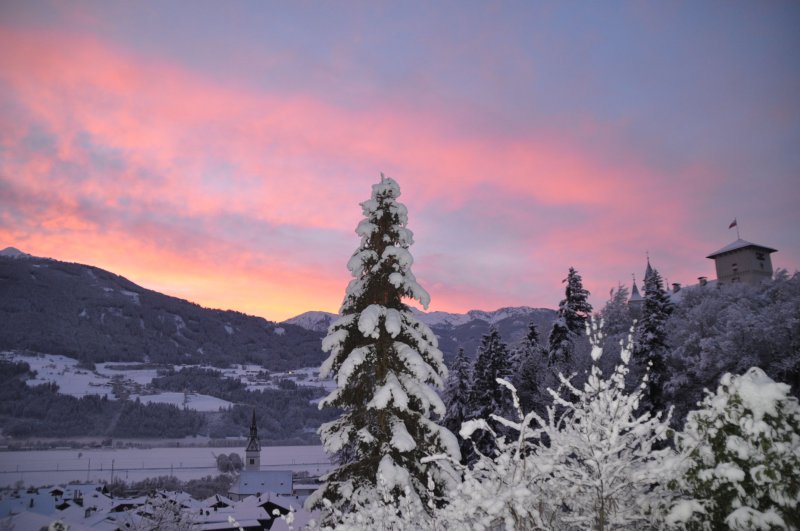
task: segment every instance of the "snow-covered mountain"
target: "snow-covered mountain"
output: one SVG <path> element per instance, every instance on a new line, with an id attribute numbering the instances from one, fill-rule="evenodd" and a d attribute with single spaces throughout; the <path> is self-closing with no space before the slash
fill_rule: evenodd
<path id="1" fill-rule="evenodd" d="M 494 311 L 472 310 L 462 314 L 439 311 L 427 312 L 412 308 L 412 313 L 421 321 L 431 327 L 454 327 L 461 326 L 476 320 L 483 321 L 489 324 L 495 324 L 506 319 L 521 319 L 527 324 L 533 314 L 543 313 L 548 315 L 552 313 L 551 309 L 523 307 L 505 307 Z M 296 325 L 313 331 L 326 332 L 332 321 L 336 318 L 337 314 L 321 311 L 308 311 L 282 322 Z"/>
<path id="2" fill-rule="evenodd" d="M 0 256 L 14 258 L 26 258 L 31 257 L 31 255 L 23 252 L 16 248 L 12 247 L 7 247 L 0 251 Z"/>
<path id="3" fill-rule="evenodd" d="M 412 307 L 412 311 L 418 319 L 428 325 L 438 337 L 440 349 L 444 352 L 446 359 L 452 358 L 459 348 L 464 348 L 469 357 L 474 354 L 480 342 L 482 335 L 486 333 L 491 325 L 496 326 L 507 344 L 514 345 L 526 335 L 530 321 L 536 323 L 541 337 L 546 338 L 556 314 L 554 309 L 523 307 L 505 307 L 494 311 L 472 310 L 462 314 L 438 311 L 424 312 Z M 338 316 L 332 313 L 319 311 L 309 311 L 283 322 L 296 325 L 325 335 L 329 325 Z"/>
<path id="4" fill-rule="evenodd" d="M 332 321 L 338 317 L 338 315 L 333 313 L 321 311 L 308 311 L 286 320 L 282 323 L 296 325 L 311 331 L 326 333 Z"/>
<path id="5" fill-rule="evenodd" d="M 550 313 L 552 310 L 542 308 L 538 309 L 525 306 L 520 307 L 506 307 L 493 311 L 475 310 L 471 310 L 463 314 L 443 312 L 442 311 L 424 312 L 412 307 L 412 311 L 418 319 L 431 327 L 435 326 L 437 327 L 448 326 L 455 327 L 463 325 L 475 320 L 483 321 L 489 324 L 496 324 L 506 319 L 518 319 L 525 320 L 525 323 L 529 322 L 531 315 L 540 312 Z"/>

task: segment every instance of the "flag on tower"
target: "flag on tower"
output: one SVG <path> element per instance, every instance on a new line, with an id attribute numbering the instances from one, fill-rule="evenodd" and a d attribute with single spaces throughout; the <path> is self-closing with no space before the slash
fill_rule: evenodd
<path id="1" fill-rule="evenodd" d="M 730 229 L 737 226 L 737 222 L 736 218 L 730 223 L 729 228 Z"/>

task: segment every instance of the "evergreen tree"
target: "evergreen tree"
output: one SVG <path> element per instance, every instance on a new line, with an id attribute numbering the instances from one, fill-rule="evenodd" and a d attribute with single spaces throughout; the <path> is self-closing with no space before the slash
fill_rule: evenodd
<path id="1" fill-rule="evenodd" d="M 755 285 L 743 283 L 728 284 L 719 289 L 710 285 L 686 288 L 681 291 L 682 296 L 667 324 L 669 347 L 666 360 L 668 377 L 664 385 L 665 400 L 676 407 L 676 420 L 682 425 L 687 413 L 703 398 L 704 389 L 713 389 L 724 373 L 744 374 L 750 367 L 760 367 L 770 378 L 790 385 L 794 396 L 800 398 L 800 318 L 800 272 L 789 277 L 784 270 L 777 270 L 774 281 Z"/>
<path id="2" fill-rule="evenodd" d="M 396 182 L 382 175 L 379 183 L 373 185 L 371 198 L 361 204 L 365 217 L 355 229 L 362 241 L 347 264 L 353 277 L 348 286 L 338 320 L 332 324 L 321 346 L 330 355 L 320 368 L 321 377 L 334 377 L 337 388 L 321 401 L 320 407 L 340 407 L 344 413 L 336 420 L 322 425 L 319 432 L 326 452 L 340 455 L 338 466 L 324 478 L 325 482 L 307 501 L 308 507 L 325 509 L 325 519 L 330 521 L 337 510 L 347 512 L 372 500 L 379 484 L 398 496 L 404 492 L 423 507 L 430 508 L 448 489 L 455 475 L 447 460 L 423 464 L 421 458 L 432 455 L 449 455 L 457 462 L 460 458 L 458 441 L 450 431 L 431 420 L 445 414 L 444 404 L 432 387 L 440 387 L 447 372 L 433 332 L 417 320 L 402 301 L 404 297 L 416 299 L 427 309 L 430 296 L 416 281 L 411 269 L 413 259 L 408 249 L 413 242 L 412 232 L 406 228 L 408 211 L 397 199 L 401 191 Z"/>
<path id="3" fill-rule="evenodd" d="M 683 432 L 675 435 L 676 447 L 681 453 L 682 468 L 676 476 L 675 485 L 687 497 L 677 504 L 667 519 L 667 524 L 680 525 L 681 529 L 704 530 L 800 529 L 800 407 L 796 398 L 790 396 L 790 387 L 783 383 L 776 383 L 760 369 L 754 367 L 741 376 L 724 374 L 715 393 L 709 392 L 697 410 L 690 412 Z"/>
<path id="4" fill-rule="evenodd" d="M 459 348 L 458 353 L 447 380 L 443 394 L 443 399 L 446 410 L 442 424 L 452 432 L 458 434 L 463 422 L 469 418 L 470 410 L 469 402 L 471 386 L 471 378 L 469 362 L 466 357 L 463 348 Z M 468 449 L 467 443 L 459 436 L 460 447 L 464 456 Z"/>
<path id="5" fill-rule="evenodd" d="M 543 411 L 544 404 L 548 397 L 543 396 L 546 388 L 556 382 L 548 381 L 547 376 L 553 373 L 547 370 L 547 354 L 539 342 L 539 334 L 535 323 L 531 320 L 526 337 L 518 351 L 516 363 L 512 378 L 512 382 L 517 390 L 521 406 L 523 411 Z"/>
<path id="6" fill-rule="evenodd" d="M 494 421 L 490 420 L 491 415 L 504 416 L 512 406 L 511 396 L 506 388 L 497 382 L 497 378 L 508 379 L 512 370 L 507 346 L 503 342 L 496 328 L 491 326 L 488 333 L 483 336 L 473 367 L 472 387 L 470 394 L 471 419 L 485 419 L 493 425 Z M 495 448 L 494 440 L 485 433 L 479 433 L 474 441 L 478 451 L 487 456 L 491 455 Z"/>
<path id="7" fill-rule="evenodd" d="M 603 328 L 607 337 L 613 337 L 621 335 L 627 335 L 630 331 L 633 320 L 630 313 L 628 305 L 628 300 L 630 293 L 627 287 L 619 283 L 617 288 L 610 291 L 610 297 L 603 308 L 600 313 L 604 323 Z M 619 338 L 615 338 L 618 342 Z"/>
<path id="8" fill-rule="evenodd" d="M 664 288 L 662 279 L 658 271 L 651 267 L 648 259 L 644 282 L 645 299 L 641 318 L 636 325 L 634 345 L 634 358 L 638 366 L 639 373 L 643 371 L 646 366 L 650 367 L 650 377 L 644 405 L 657 410 L 664 410 L 663 391 L 663 386 L 666 379 L 666 366 L 665 359 L 667 348 L 667 334 L 666 323 L 673 310 L 673 306 L 667 293 Z"/>
<path id="9" fill-rule="evenodd" d="M 565 297 L 559 304 L 558 313 L 549 337 L 549 364 L 569 364 L 574 350 L 573 338 L 580 335 L 585 331 L 586 323 L 592 312 L 592 307 L 588 301 L 589 291 L 583 288 L 581 275 L 571 266 L 567 278 L 562 282 L 566 284 Z"/>

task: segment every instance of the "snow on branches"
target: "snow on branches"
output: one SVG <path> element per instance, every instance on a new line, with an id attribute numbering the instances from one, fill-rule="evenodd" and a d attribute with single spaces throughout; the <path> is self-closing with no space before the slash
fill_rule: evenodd
<path id="1" fill-rule="evenodd" d="M 708 392 L 699 409 L 689 413 L 684 431 L 676 437 L 677 448 L 685 455 L 684 467 L 674 484 L 689 498 L 676 505 L 669 516 L 670 522 L 688 529 L 733 529 L 740 530 L 763 529 L 800 529 L 800 407 L 796 398 L 790 396 L 789 385 L 774 382 L 760 368 L 752 368 L 739 377 L 728 373 L 723 376 L 716 393 Z"/>
<path id="2" fill-rule="evenodd" d="M 348 286 L 341 309 L 341 317 L 330 326 L 321 348 L 330 354 L 319 370 L 322 377 L 332 376 L 338 387 L 320 402 L 320 407 L 336 407 L 342 410 L 341 417 L 320 427 L 321 440 L 327 452 L 337 454 L 338 467 L 325 478 L 325 484 L 308 500 L 308 506 L 324 509 L 328 522 L 341 521 L 353 508 L 379 502 L 377 485 L 381 484 L 389 498 L 405 496 L 409 501 L 430 509 L 432 499 L 441 497 L 457 477 L 448 461 L 423 463 L 423 457 L 430 455 L 447 455 L 458 461 L 461 454 L 456 437 L 433 420 L 444 416 L 445 406 L 434 388 L 441 388 L 447 372 L 436 337 L 426 325 L 418 321 L 403 302 L 405 298 L 415 299 L 427 308 L 430 296 L 417 282 L 411 270 L 413 259 L 408 249 L 413 242 L 412 232 L 406 228 L 407 210 L 397 199 L 401 190 L 395 181 L 382 176 L 381 181 L 373 186 L 371 198 L 361 204 L 365 217 L 355 229 L 362 241 L 347 264 L 354 278 Z"/>

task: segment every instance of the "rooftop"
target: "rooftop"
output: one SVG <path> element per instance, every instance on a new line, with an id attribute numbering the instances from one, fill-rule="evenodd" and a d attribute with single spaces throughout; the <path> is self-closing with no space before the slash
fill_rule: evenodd
<path id="1" fill-rule="evenodd" d="M 769 247 L 752 243 L 741 239 L 737 239 L 737 240 L 731 243 L 711 254 L 706 257 L 709 258 L 714 258 L 717 256 L 733 251 L 750 247 L 758 248 L 759 249 L 764 250 L 770 253 L 777 252 L 777 250 Z"/>

